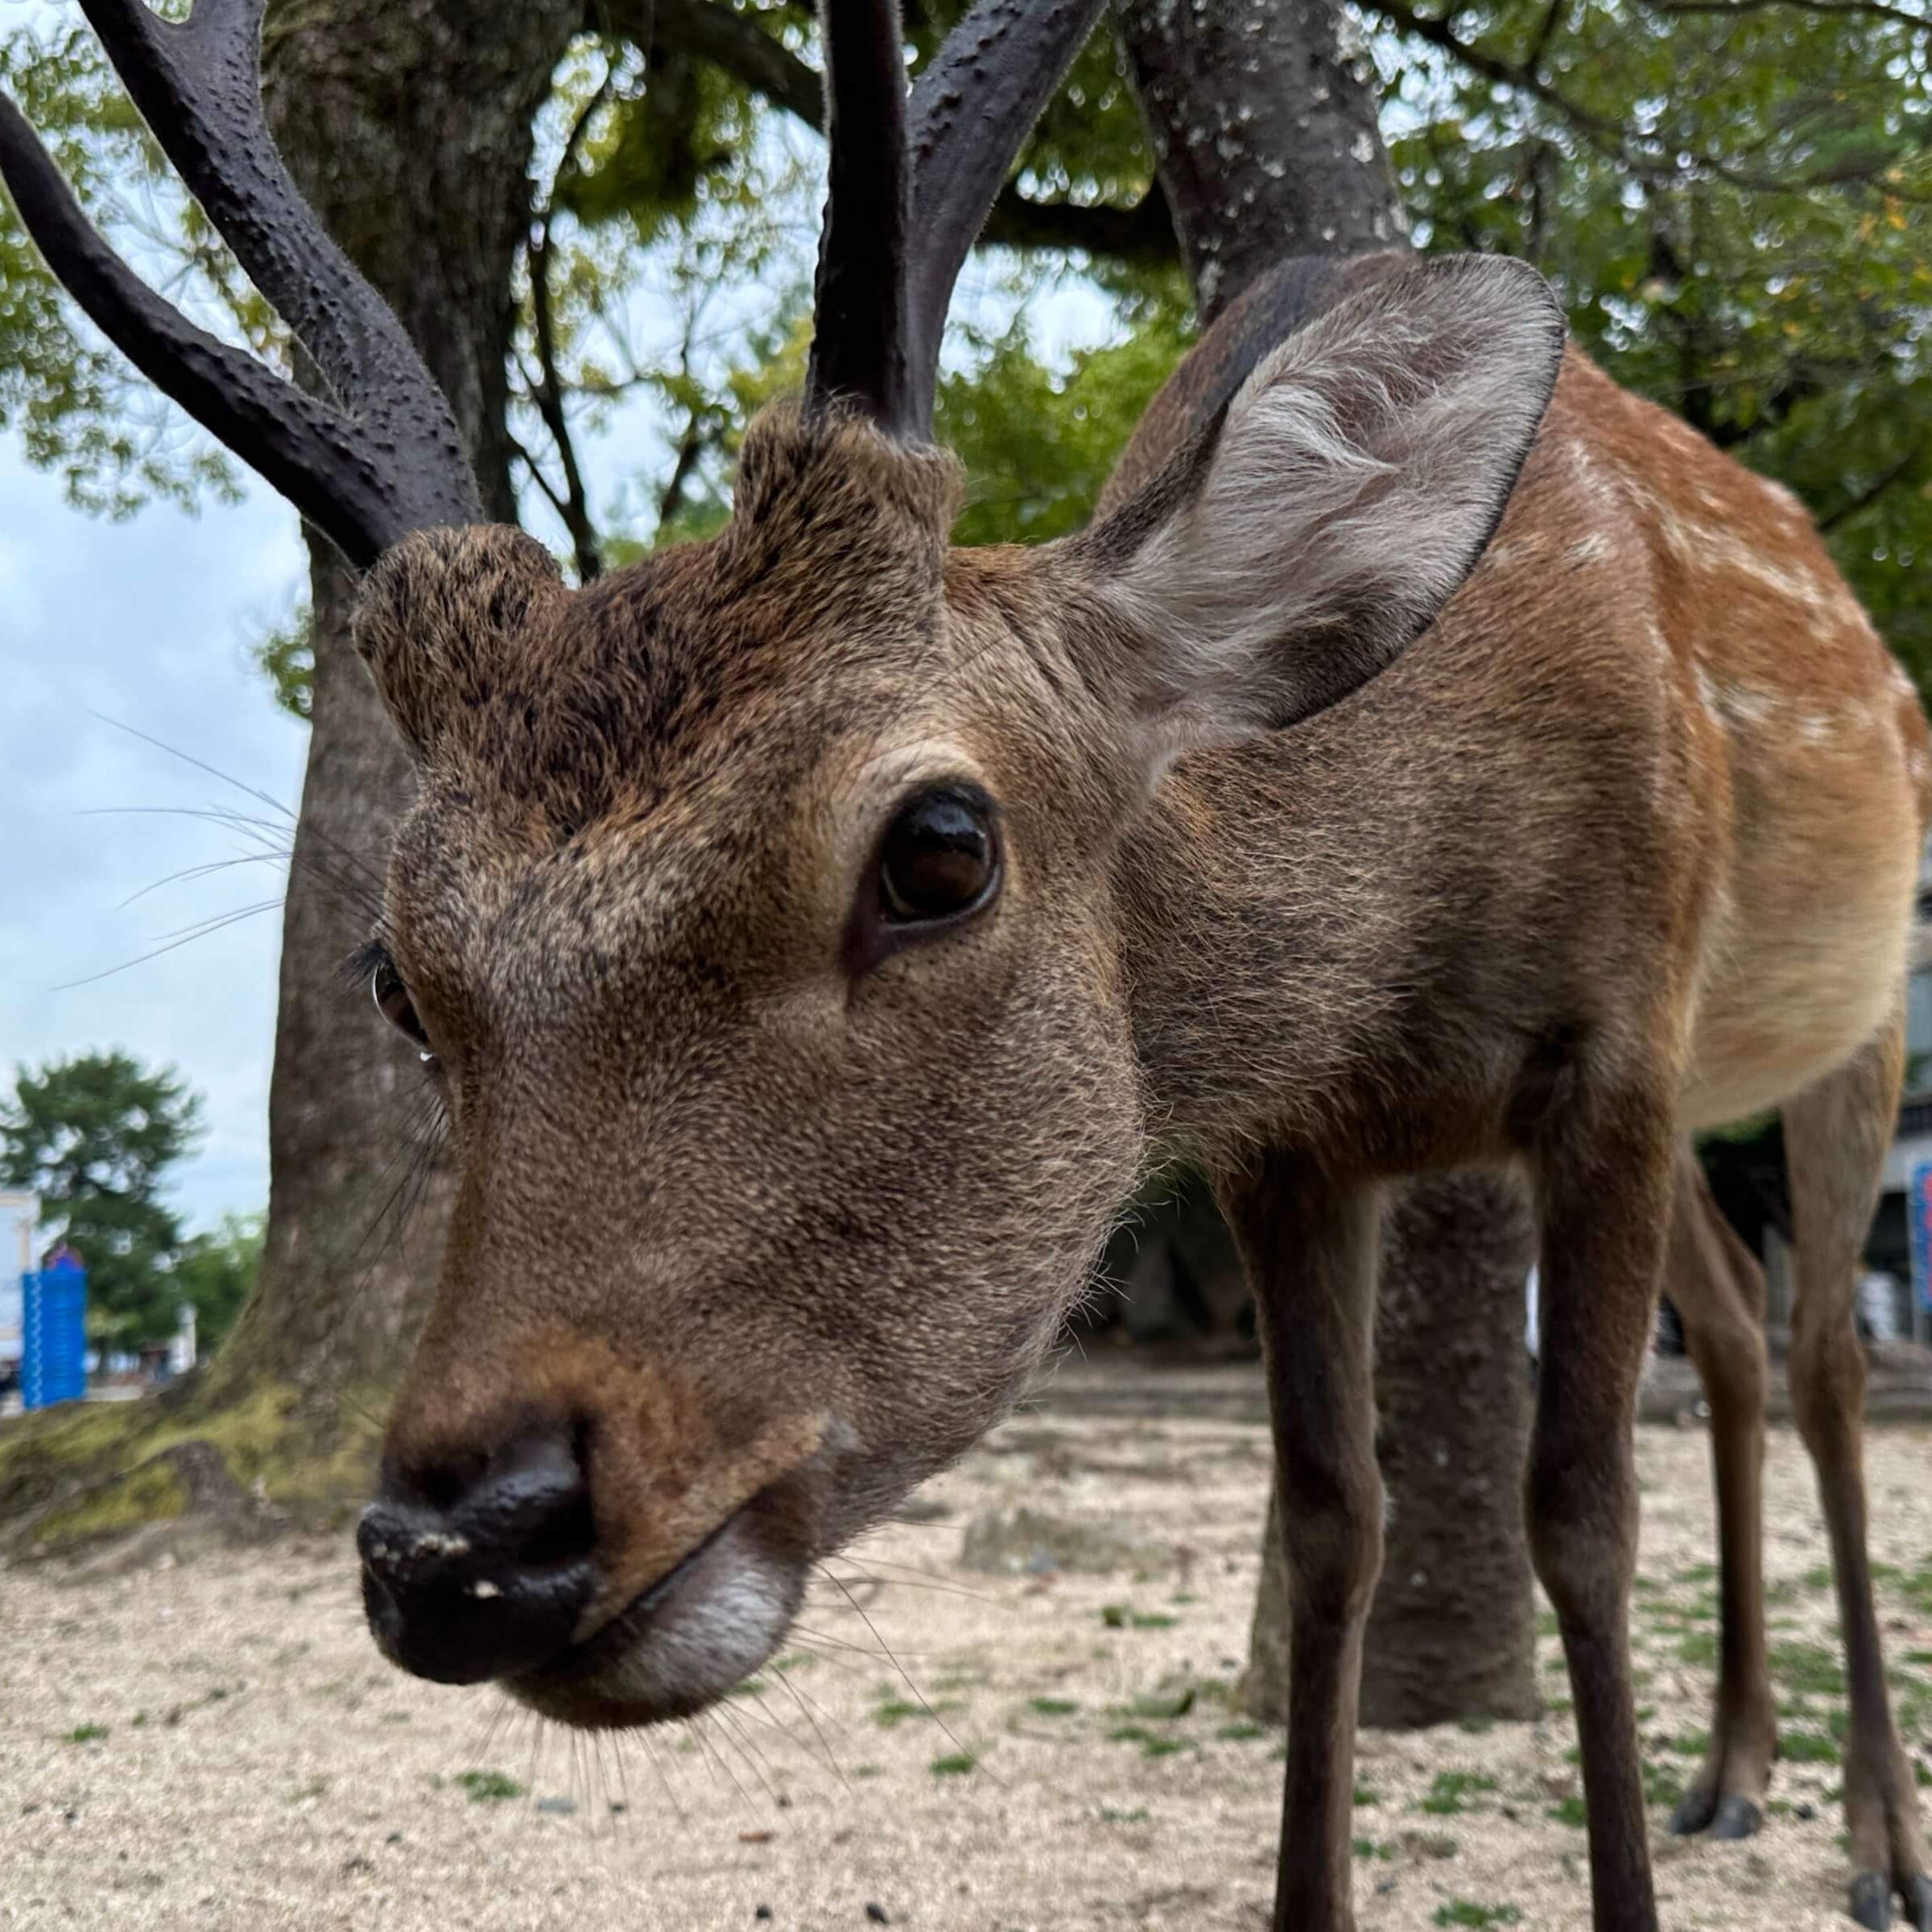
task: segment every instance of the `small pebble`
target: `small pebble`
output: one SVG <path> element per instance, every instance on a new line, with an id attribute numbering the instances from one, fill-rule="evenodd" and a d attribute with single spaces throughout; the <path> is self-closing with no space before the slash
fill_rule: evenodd
<path id="1" fill-rule="evenodd" d="M 865 1907 L 865 1916 L 869 1922 L 882 1925 L 891 1923 L 890 1917 L 885 1908 L 875 1902 L 868 1902 Z"/>
<path id="2" fill-rule="evenodd" d="M 769 1905 L 759 1904 L 755 1909 L 753 1916 L 756 1921 L 770 1921 L 774 1916 Z"/>

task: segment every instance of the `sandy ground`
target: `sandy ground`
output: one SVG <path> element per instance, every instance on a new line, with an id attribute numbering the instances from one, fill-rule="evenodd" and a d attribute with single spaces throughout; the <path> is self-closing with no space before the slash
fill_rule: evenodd
<path id="1" fill-rule="evenodd" d="M 1280 1765 L 1278 1740 L 1234 1719 L 1226 1699 L 1244 1649 L 1266 1471 L 1264 1430 L 1250 1420 L 1067 1414 L 1051 1406 L 1011 1424 L 923 1499 L 939 1515 L 873 1538 L 818 1596 L 783 1666 L 698 1728 L 589 1748 L 484 1694 L 428 1687 L 385 1667 L 363 1634 L 347 1539 L 230 1551 L 76 1579 L 43 1571 L 0 1573 L 0 1926 L 421 1932 L 903 1926 L 988 1932 L 1265 1927 Z M 1837 1932 L 1843 1879 L 1831 1720 L 1841 1704 L 1823 1532 L 1801 1449 L 1787 1431 L 1772 1441 L 1768 1536 L 1779 1690 L 1801 1759 L 1780 1765 L 1767 1832 L 1741 1847 L 1671 1842 L 1662 1803 L 1691 1769 L 1706 1719 L 1715 1641 L 1711 1520 L 1701 1432 L 1651 1427 L 1641 1433 L 1646 1500 L 1637 1629 L 1663 1919 L 1668 1927 Z M 1555 1642 L 1542 1642 L 1552 1710 L 1538 1725 L 1364 1736 L 1357 1798 L 1357 1897 L 1364 1928 L 1505 1925 L 1582 1932 L 1588 1919 L 1571 1728 Z M 1932 1440 L 1923 1428 L 1896 1428 L 1872 1444 L 1873 1512 L 1891 1659 L 1919 1761 L 1932 1765 Z M 1071 1518 L 1120 1518 L 1176 1553 L 1162 1574 L 989 1579 L 958 1566 L 963 1527 L 981 1512 L 1021 1502 Z"/>

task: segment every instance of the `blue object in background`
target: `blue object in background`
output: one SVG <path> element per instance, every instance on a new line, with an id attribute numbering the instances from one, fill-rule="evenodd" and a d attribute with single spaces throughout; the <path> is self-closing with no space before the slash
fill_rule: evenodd
<path id="1" fill-rule="evenodd" d="M 48 1268 L 22 1277 L 22 1393 L 24 1409 L 31 1410 L 83 1397 L 85 1393 L 85 1319 L 87 1277 L 85 1269 L 72 1259 L 56 1253 Z"/>
<path id="2" fill-rule="evenodd" d="M 1932 1312 L 1932 1162 L 1919 1162 L 1911 1170 L 1907 1199 L 1907 1218 L 1913 1299 L 1919 1307 Z"/>

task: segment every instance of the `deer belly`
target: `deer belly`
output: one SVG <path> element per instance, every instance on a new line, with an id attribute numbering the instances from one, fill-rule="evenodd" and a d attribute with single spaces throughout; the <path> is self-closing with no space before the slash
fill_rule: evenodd
<path id="1" fill-rule="evenodd" d="M 1918 866 L 1916 813 L 1901 800 L 1899 813 L 1852 829 L 1839 821 L 1839 840 L 1820 841 L 1815 836 L 1773 841 L 1756 863 L 1737 866 L 1712 912 L 1680 1111 L 1682 1125 L 1693 1129 L 1722 1125 L 1776 1107 L 1831 1072 L 1868 1042 L 1897 1009 L 1901 997 Z"/>

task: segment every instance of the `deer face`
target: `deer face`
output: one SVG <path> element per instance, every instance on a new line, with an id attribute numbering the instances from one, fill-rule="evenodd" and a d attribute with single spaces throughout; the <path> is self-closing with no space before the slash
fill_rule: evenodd
<path id="1" fill-rule="evenodd" d="M 398 1657 L 436 1676 L 502 1675 L 539 1707 L 585 1721 L 632 1722 L 691 1707 L 730 1687 L 782 1637 L 811 1565 L 972 1441 L 1024 1384 L 1134 1176 L 1141 1147 L 1135 1082 L 1096 848 L 1115 813 L 1100 775 L 1064 753 L 1039 574 L 1021 554 L 946 568 L 952 466 L 849 424 L 825 433 L 782 419 L 760 426 L 746 453 L 733 529 L 582 593 L 567 592 L 538 545 L 495 529 L 415 539 L 388 557 L 365 590 L 359 636 L 393 712 L 423 760 L 420 801 L 396 840 L 377 994 L 427 1054 L 448 1108 L 460 1183 L 443 1282 L 388 1440 L 386 1506 L 366 1535 L 377 1631 Z"/>
<path id="2" fill-rule="evenodd" d="M 631 1724 L 692 1710 L 724 1692 L 780 1643 L 812 1565 L 969 1443 L 1024 1387 L 1137 1173 L 1145 1142 L 1113 886 L 1120 837 L 1184 749 L 1278 729 L 1348 693 L 1407 645 L 1466 575 L 1495 520 L 1549 390 L 1561 335 L 1534 277 L 1424 273 L 1294 337 L 1139 499 L 1088 536 L 1046 550 L 947 554 L 958 485 L 947 459 L 842 416 L 767 418 L 747 442 L 731 528 L 580 593 L 566 591 L 540 547 L 506 530 L 428 534 L 390 552 L 366 587 L 358 640 L 422 766 L 421 799 L 396 840 L 377 999 L 427 1054 L 450 1113 L 460 1180 L 444 1278 L 387 1440 L 384 1494 L 362 1528 L 367 1594 L 379 1641 L 410 1668 L 457 1681 L 493 1675 L 543 1711 L 583 1724 Z"/>

